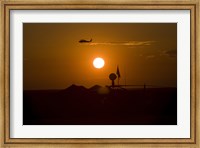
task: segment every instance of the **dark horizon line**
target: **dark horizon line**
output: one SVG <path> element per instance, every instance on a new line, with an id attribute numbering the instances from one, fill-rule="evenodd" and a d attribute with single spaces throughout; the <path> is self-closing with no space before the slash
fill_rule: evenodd
<path id="1" fill-rule="evenodd" d="M 116 85 L 113 87 L 117 88 L 117 87 L 121 88 L 119 87 L 126 89 L 144 89 L 145 86 L 147 88 L 145 89 L 154 88 L 177 88 L 177 86 L 169 86 L 153 85 L 148 85 L 145 84 L 141 85 Z M 65 88 L 55 88 L 39 89 L 23 89 L 23 91 L 27 91 L 42 90 L 56 90 L 54 91 L 59 90 L 63 90 L 68 88 L 74 85 L 75 86 L 80 87 L 84 87 L 84 88 L 89 90 L 91 88 L 95 86 L 105 87 L 109 87 L 112 88 L 112 87 L 111 85 L 107 85 L 103 86 L 96 84 L 88 88 L 83 85 L 81 85 L 71 84 L 71 85 Z M 132 86 L 135 88 L 130 88 Z M 128 88 L 125 88 L 126 87 Z"/>

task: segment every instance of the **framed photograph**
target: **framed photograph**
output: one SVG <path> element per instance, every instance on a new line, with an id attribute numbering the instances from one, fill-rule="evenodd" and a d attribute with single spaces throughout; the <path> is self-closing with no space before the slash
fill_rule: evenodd
<path id="1" fill-rule="evenodd" d="M 172 2 L 159 0 L 153 1 L 101 1 L 46 1 L 42 0 L 36 1 L 16 1 L 3 1 L 1 3 L 1 67 L 1 117 L 1 147 L 30 146 L 76 146 L 97 147 L 101 146 L 114 147 L 164 147 L 168 146 L 175 147 L 199 147 L 199 99 L 199 85 L 198 81 L 199 59 L 198 51 L 199 45 L 199 1 L 176 1 Z"/>

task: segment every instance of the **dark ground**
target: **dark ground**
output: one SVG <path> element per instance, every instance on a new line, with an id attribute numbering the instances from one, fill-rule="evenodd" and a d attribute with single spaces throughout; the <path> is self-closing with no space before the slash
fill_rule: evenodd
<path id="1" fill-rule="evenodd" d="M 73 85 L 68 88 L 63 90 L 25 90 L 23 93 L 23 124 L 26 125 L 177 125 L 177 88 L 155 88 L 122 89 L 117 89 L 103 88 L 97 85 L 89 89 L 87 89 L 82 86 Z"/>

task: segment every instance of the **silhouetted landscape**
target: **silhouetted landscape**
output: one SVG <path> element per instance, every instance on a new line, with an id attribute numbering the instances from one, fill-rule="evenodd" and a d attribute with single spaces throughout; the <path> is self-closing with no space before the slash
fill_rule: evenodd
<path id="1" fill-rule="evenodd" d="M 23 109 L 23 124 L 26 125 L 177 125 L 177 89 L 172 87 L 158 88 L 136 88 L 128 89 L 116 87 L 117 88 L 104 87 L 96 85 L 88 89 L 82 86 L 72 85 L 66 89 L 60 90 L 24 90 Z"/>

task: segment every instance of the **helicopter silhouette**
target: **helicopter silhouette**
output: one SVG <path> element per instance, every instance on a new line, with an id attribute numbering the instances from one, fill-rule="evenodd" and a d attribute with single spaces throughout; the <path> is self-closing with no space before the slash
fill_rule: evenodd
<path id="1" fill-rule="evenodd" d="M 92 39 L 88 40 L 81 39 L 80 41 L 79 39 L 79 43 L 88 43 L 92 42 Z"/>

